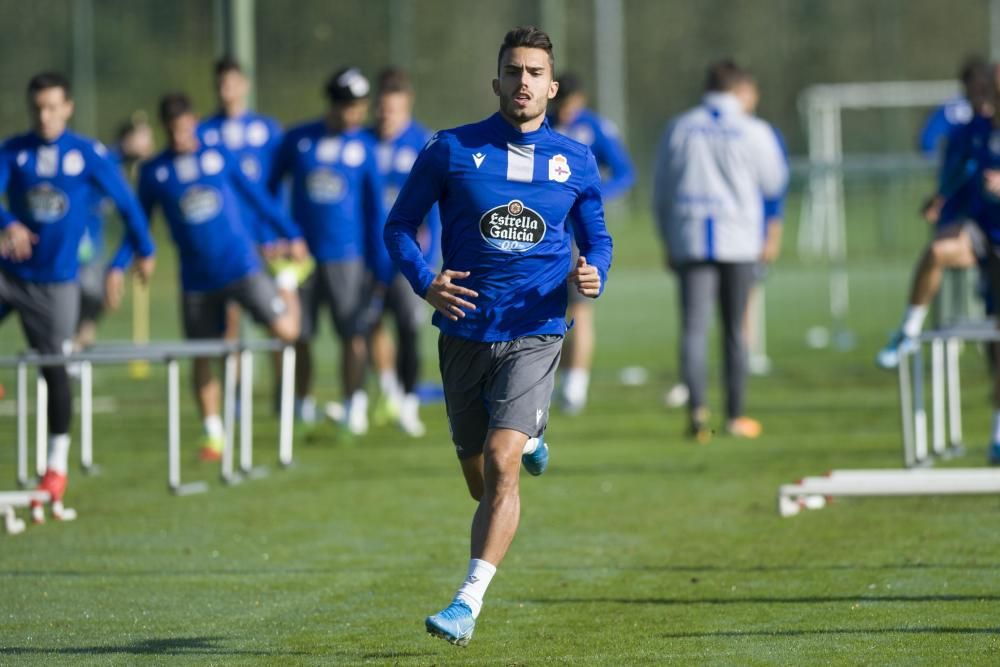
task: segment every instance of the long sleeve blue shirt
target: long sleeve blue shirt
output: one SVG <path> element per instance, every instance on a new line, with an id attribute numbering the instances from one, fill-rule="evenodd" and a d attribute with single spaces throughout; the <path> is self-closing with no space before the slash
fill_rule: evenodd
<path id="1" fill-rule="evenodd" d="M 267 190 L 267 179 L 272 170 L 274 159 L 281 141 L 282 131 L 280 124 L 274 119 L 255 112 L 247 112 L 237 117 L 230 118 L 220 111 L 202 121 L 197 130 L 200 143 L 207 147 L 223 146 L 238 162 L 241 170 L 248 180 L 264 194 L 271 196 Z M 264 217 L 260 216 L 252 202 L 237 191 L 237 198 L 240 208 L 240 216 L 259 244 L 267 244 L 277 239 L 273 225 Z"/>
<path id="2" fill-rule="evenodd" d="M 168 149 L 141 167 L 139 179 L 139 200 L 148 216 L 157 205 L 161 208 L 178 251 L 182 289 L 186 292 L 214 291 L 261 268 L 253 237 L 241 220 L 238 196 L 244 197 L 255 209 L 257 215 L 271 223 L 276 233 L 285 238 L 296 238 L 298 234 L 278 203 L 251 183 L 242 172 L 235 157 L 223 149 L 203 146 L 193 153 L 178 154 Z M 112 266 L 121 267 L 128 263 L 131 249 L 126 242 L 115 257 Z"/>
<path id="3" fill-rule="evenodd" d="M 277 192 L 287 177 L 291 183 L 292 216 L 301 228 L 312 255 L 320 263 L 364 259 L 380 283 L 389 284 L 395 272 L 381 240 L 385 221 L 383 182 L 376 163 L 375 145 L 368 133 L 362 128 L 335 134 L 320 120 L 296 127 L 286 133 L 279 148 L 269 182 L 270 191 Z"/>
<path id="4" fill-rule="evenodd" d="M 93 217 L 93 208 L 97 193 L 110 198 L 120 212 L 126 227 L 126 238 L 142 257 L 153 255 L 154 247 L 148 229 L 147 220 L 118 167 L 101 144 L 68 131 L 49 143 L 32 133 L 12 137 L 0 147 L 0 189 L 7 193 L 7 207 L 0 207 L 0 230 L 17 220 L 26 226 L 39 238 L 30 258 L 22 263 L 0 258 L 0 269 L 28 282 L 53 283 L 76 280 L 79 267 L 78 253 L 81 240 Z"/>
<path id="5" fill-rule="evenodd" d="M 417 122 L 411 122 L 399 135 L 390 140 L 382 141 L 374 129 L 369 129 L 370 136 L 376 143 L 376 158 L 378 167 L 383 179 L 385 207 L 386 211 L 391 209 L 411 171 L 419 153 L 431 136 L 430 132 Z M 429 212 L 423 224 L 418 231 L 418 241 L 421 247 L 425 261 L 432 267 L 439 265 L 441 225 L 438 207 L 435 203 Z"/>
<path id="6" fill-rule="evenodd" d="M 390 213 L 384 239 L 390 254 L 417 294 L 425 295 L 435 276 L 416 241 L 417 230 L 435 201 L 441 211 L 443 268 L 470 272 L 469 277 L 455 282 L 479 293 L 473 300 L 477 307 L 455 322 L 435 312 L 433 323 L 445 334 L 488 343 L 539 334 L 566 334 L 566 283 L 571 267 L 569 224 L 573 226 L 581 254 L 598 270 L 604 286 L 612 257 L 612 240 L 605 227 L 599 169 L 589 148 L 554 132 L 547 123 L 534 132 L 521 133 L 496 113 L 484 121 L 437 133 L 421 152 Z"/>

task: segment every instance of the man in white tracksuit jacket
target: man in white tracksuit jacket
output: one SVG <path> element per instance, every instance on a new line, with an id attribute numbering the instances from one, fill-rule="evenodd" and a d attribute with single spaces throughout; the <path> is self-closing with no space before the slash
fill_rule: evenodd
<path id="1" fill-rule="evenodd" d="M 754 83 L 750 73 L 728 60 L 710 66 L 703 103 L 669 122 L 658 148 L 654 179 L 654 214 L 666 248 L 668 265 L 678 274 L 682 320 L 680 359 L 683 379 L 690 390 L 689 409 L 692 437 L 705 443 L 711 436 L 706 403 L 706 351 L 709 320 L 716 301 L 720 306 L 724 335 L 727 431 L 736 436 L 758 437 L 762 426 L 744 414 L 746 351 L 740 328 L 755 267 L 763 251 L 765 222 L 761 199 L 779 196 L 785 188 L 788 174 L 782 150 L 773 132 L 766 123 L 746 113 L 740 98 Z"/>

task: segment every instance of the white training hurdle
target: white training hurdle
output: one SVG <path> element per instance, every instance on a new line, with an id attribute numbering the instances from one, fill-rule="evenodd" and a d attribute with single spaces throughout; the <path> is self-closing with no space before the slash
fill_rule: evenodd
<path id="1" fill-rule="evenodd" d="M 935 458 L 946 459 L 963 454 L 959 356 L 961 344 L 965 342 L 1000 342 L 1000 332 L 993 321 L 978 323 L 964 323 L 926 332 L 901 351 L 898 369 L 904 469 L 834 470 L 823 476 L 803 478 L 794 484 L 781 485 L 778 492 L 778 512 L 783 517 L 794 516 L 804 509 L 821 509 L 833 497 L 859 497 L 1000 494 L 1000 468 L 955 468 L 931 469 Z M 925 350 L 930 347 L 931 414 L 927 413 L 925 402 Z"/>
<path id="2" fill-rule="evenodd" d="M 32 352 L 0 359 L 0 368 L 15 368 L 17 381 L 17 482 L 23 488 L 33 483 L 28 473 L 28 369 L 54 365 L 79 364 L 80 368 L 81 465 L 85 471 L 94 472 L 93 445 L 93 366 L 142 361 L 165 364 L 167 369 L 167 403 L 168 489 L 178 495 L 201 492 L 208 488 L 204 482 L 182 483 L 180 460 L 180 383 L 179 360 L 200 357 L 225 358 L 224 415 L 226 439 L 221 462 L 221 478 L 227 483 L 236 483 L 247 477 L 258 476 L 262 471 L 253 467 L 253 434 L 252 386 L 254 353 L 282 351 L 282 366 L 278 460 L 282 466 L 291 465 L 293 456 L 294 382 L 295 348 L 274 340 L 235 341 L 207 340 L 203 341 L 160 342 L 141 345 L 123 344 L 102 344 L 79 353 L 64 355 L 42 355 Z M 47 412 L 45 383 L 40 374 L 36 386 L 36 473 L 43 475 L 47 464 L 46 419 Z M 12 508 L 25 506 L 38 497 L 38 491 L 0 493 L 0 514 L 7 516 L 7 527 L 19 527 Z M 236 384 L 237 362 L 242 370 L 240 430 L 239 472 L 235 470 Z"/>

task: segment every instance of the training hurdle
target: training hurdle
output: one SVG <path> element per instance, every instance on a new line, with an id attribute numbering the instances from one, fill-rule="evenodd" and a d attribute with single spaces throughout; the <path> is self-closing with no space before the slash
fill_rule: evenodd
<path id="1" fill-rule="evenodd" d="M 15 368 L 17 377 L 17 481 L 23 488 L 31 483 L 28 472 L 28 369 L 56 365 L 80 364 L 81 465 L 85 471 L 92 472 L 96 469 L 93 458 L 93 365 L 127 364 L 136 361 L 166 364 L 167 370 L 168 489 L 175 494 L 182 495 L 204 491 L 209 487 L 203 482 L 182 484 L 180 466 L 180 360 L 199 357 L 225 358 L 224 399 L 223 407 L 226 436 L 221 465 L 221 478 L 228 483 L 235 483 L 246 477 L 256 476 L 260 471 L 253 467 L 252 402 L 253 353 L 282 351 L 282 393 L 280 399 L 280 416 L 278 458 L 283 467 L 292 463 L 295 348 L 274 340 L 232 341 L 206 340 L 202 341 L 160 342 L 140 345 L 124 344 L 103 344 L 79 353 L 63 355 L 42 355 L 31 352 L 11 357 L 0 358 L 0 367 Z M 38 407 L 36 417 L 36 473 L 44 473 L 46 450 L 46 412 L 44 382 L 39 374 L 36 392 Z M 237 362 L 243 375 L 241 393 L 239 473 L 235 470 L 236 378 Z"/>
<path id="2" fill-rule="evenodd" d="M 833 497 L 865 497 L 1000 494 L 1000 468 L 930 468 L 936 460 L 963 455 L 959 356 L 962 342 L 1000 342 L 1000 332 L 993 321 L 958 324 L 927 332 L 901 349 L 898 369 L 904 469 L 834 470 L 823 476 L 807 477 L 793 484 L 781 485 L 778 492 L 778 512 L 783 517 L 793 516 L 805 509 L 821 509 Z M 931 414 L 927 413 L 925 402 L 925 347 L 930 349 Z"/>

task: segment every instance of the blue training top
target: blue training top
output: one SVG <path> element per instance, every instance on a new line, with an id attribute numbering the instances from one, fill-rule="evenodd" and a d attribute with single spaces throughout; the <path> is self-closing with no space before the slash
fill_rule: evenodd
<path id="1" fill-rule="evenodd" d="M 214 291 L 261 268 L 253 237 L 241 220 L 238 193 L 254 206 L 257 215 L 271 223 L 278 236 L 291 239 L 301 237 L 278 203 L 249 181 L 239 167 L 236 158 L 222 148 L 202 147 L 193 153 L 180 154 L 168 149 L 142 166 L 139 178 L 139 199 L 148 216 L 156 205 L 161 207 L 178 250 L 182 289 L 186 292 Z M 112 263 L 113 267 L 125 266 L 131 253 L 129 245 L 124 243 Z"/>
<path id="2" fill-rule="evenodd" d="M 567 125 L 558 125 L 553 117 L 550 121 L 558 132 L 590 148 L 600 168 L 605 170 L 602 180 L 602 193 L 605 200 L 610 200 L 623 196 L 635 183 L 635 171 L 626 148 L 621 140 L 618 129 L 614 123 L 601 117 L 590 109 L 582 109 Z"/>
<path id="3" fill-rule="evenodd" d="M 919 148 L 922 153 L 931 158 L 937 157 L 942 144 L 953 130 L 966 124 L 972 120 L 974 112 L 967 98 L 960 96 L 948 100 L 933 110 L 926 120 L 919 137 Z"/>
<path id="4" fill-rule="evenodd" d="M 477 308 L 455 322 L 435 312 L 433 323 L 445 334 L 483 342 L 505 341 L 536 334 L 563 335 L 566 331 L 567 278 L 572 265 L 567 219 L 572 224 L 581 255 L 597 269 L 605 286 L 612 256 L 612 241 L 605 226 L 598 165 L 590 149 L 553 131 L 546 122 L 536 131 L 521 133 L 498 113 L 480 122 L 437 133 L 422 151 L 389 216 L 384 241 L 394 261 L 418 295 L 425 295 L 436 273 L 427 265 L 415 240 L 417 229 L 435 201 L 441 205 L 443 268 L 470 272 L 470 277 L 455 282 L 479 293 L 473 300 Z"/>
<path id="5" fill-rule="evenodd" d="M 368 133 L 376 144 L 376 159 L 379 171 L 383 178 L 385 210 L 391 209 L 411 171 L 419 153 L 431 136 L 430 132 L 417 122 L 411 122 L 396 138 L 386 141 L 380 140 L 375 128 L 369 128 Z M 435 203 L 418 232 L 418 240 L 425 260 L 431 267 L 439 266 L 441 225 L 438 207 Z"/>
<path id="6" fill-rule="evenodd" d="M 278 192 L 284 178 L 289 175 L 291 182 L 292 215 L 301 228 L 312 255 L 319 263 L 364 259 L 380 283 L 388 284 L 395 273 L 381 239 L 385 218 L 382 180 L 375 160 L 375 144 L 367 132 L 360 128 L 340 133 L 331 132 L 324 121 L 320 120 L 290 129 L 282 140 L 269 181 L 271 192 Z"/>
<path id="7" fill-rule="evenodd" d="M 146 219 L 118 166 L 100 143 L 68 131 L 52 142 L 47 142 L 31 132 L 11 138 L 0 147 L 0 190 L 6 190 L 8 208 L 0 207 L 0 229 L 18 220 L 39 237 L 31 257 L 22 263 L 0 258 L 0 269 L 25 281 L 37 283 L 55 283 L 77 280 L 79 265 L 78 254 L 80 243 L 89 225 L 93 224 L 93 208 L 98 193 L 111 199 L 121 213 L 126 229 L 126 237 L 143 258 L 153 254 L 154 248 Z"/>
<path id="8" fill-rule="evenodd" d="M 235 118 L 229 118 L 220 111 L 202 121 L 198 127 L 197 132 L 200 143 L 207 147 L 223 146 L 236 158 L 243 173 L 252 184 L 264 191 L 282 135 L 281 126 L 276 120 L 255 112 L 247 112 Z M 266 244 L 276 240 L 275 229 L 258 214 L 253 204 L 237 192 L 241 217 L 259 244 Z"/>

